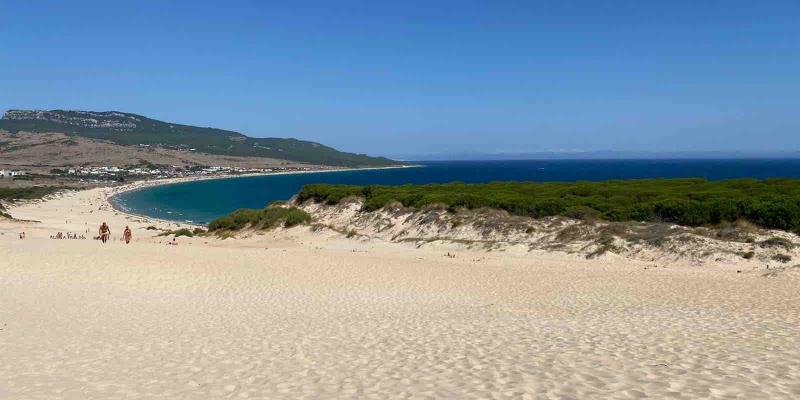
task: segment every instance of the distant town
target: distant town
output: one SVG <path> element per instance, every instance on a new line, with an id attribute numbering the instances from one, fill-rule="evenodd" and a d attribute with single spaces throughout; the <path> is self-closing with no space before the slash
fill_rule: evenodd
<path id="1" fill-rule="evenodd" d="M 331 169 L 329 168 L 292 166 L 263 168 L 251 168 L 220 166 L 153 166 L 147 167 L 143 166 L 129 167 L 107 166 L 89 166 L 85 167 L 55 167 L 50 169 L 47 175 L 74 179 L 79 181 L 92 183 L 146 179 L 156 179 L 197 176 L 221 176 L 266 173 L 292 172 Z M 15 179 L 26 179 L 43 174 L 23 169 L 0 169 L 0 179 L 10 178 Z"/>
<path id="2" fill-rule="evenodd" d="M 23 176 L 27 174 L 27 171 L 21 170 L 12 170 L 0 169 L 0 178 L 12 178 L 20 176 Z"/>

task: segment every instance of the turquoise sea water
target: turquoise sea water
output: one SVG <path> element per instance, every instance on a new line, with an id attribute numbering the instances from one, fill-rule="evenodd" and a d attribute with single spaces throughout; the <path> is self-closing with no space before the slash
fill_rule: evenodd
<path id="1" fill-rule="evenodd" d="M 513 180 L 522 181 L 573 181 L 580 180 L 599 181 L 612 179 L 702 177 L 712 180 L 740 178 L 800 177 L 800 160 L 532 160 L 528 161 L 471 161 L 427 162 L 419 167 L 409 168 L 278 175 L 197 181 L 160 186 L 121 194 L 112 199 L 117 207 L 138 214 L 169 220 L 205 223 L 240 208 L 260 208 L 275 200 L 286 200 L 298 192 L 303 185 L 311 183 L 374 184 L 394 185 L 405 184 L 440 183 L 458 181 L 470 183 Z"/>

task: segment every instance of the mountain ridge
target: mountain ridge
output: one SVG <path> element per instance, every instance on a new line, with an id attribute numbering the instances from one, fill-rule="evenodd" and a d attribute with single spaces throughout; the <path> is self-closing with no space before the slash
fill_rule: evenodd
<path id="1" fill-rule="evenodd" d="M 247 157 L 263 157 L 332 166 L 365 167 L 399 165 L 396 161 L 386 158 L 343 152 L 319 143 L 291 138 L 253 138 L 236 131 L 166 122 L 131 113 L 116 111 L 50 110 L 31 110 L 9 109 L 0 120 L 0 129 L 15 133 L 22 131 L 36 133 L 61 133 L 108 141 L 125 146 L 154 146 L 219 155 Z"/>

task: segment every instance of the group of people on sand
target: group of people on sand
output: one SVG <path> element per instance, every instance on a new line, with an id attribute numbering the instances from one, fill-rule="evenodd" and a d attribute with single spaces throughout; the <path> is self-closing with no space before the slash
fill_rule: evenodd
<path id="1" fill-rule="evenodd" d="M 111 232 L 109 227 L 106 222 L 103 222 L 99 229 L 99 235 L 98 239 L 105 243 L 110 239 Z M 132 239 L 132 231 L 129 226 L 126 226 L 123 232 L 123 239 L 126 244 L 130 243 Z M 174 246 L 178 245 L 177 239 L 173 237 L 171 241 L 167 242 L 168 245 L 172 245 Z"/>
<path id="2" fill-rule="evenodd" d="M 67 232 L 66 235 L 61 232 L 57 232 L 57 234 L 55 235 L 51 235 L 50 238 L 53 239 L 86 239 L 85 235 L 79 235 L 75 233 Z"/>
<path id="3" fill-rule="evenodd" d="M 99 240 L 105 243 L 110 240 L 111 236 L 110 228 L 106 222 L 103 222 L 99 228 L 98 232 L 98 236 L 93 239 Z M 82 234 L 80 235 L 76 233 L 68 232 L 65 234 L 62 232 L 58 232 L 54 235 L 50 235 L 50 239 L 80 239 L 85 240 L 86 236 Z M 129 226 L 126 226 L 123 232 L 122 240 L 128 245 L 132 239 L 132 231 Z M 25 239 L 26 235 L 24 231 L 19 234 L 19 239 Z M 170 243 L 174 245 L 178 243 Z"/>
<path id="4" fill-rule="evenodd" d="M 99 235 L 98 239 L 105 243 L 110 239 L 111 233 L 110 228 L 106 222 L 103 222 L 99 229 Z M 132 239 L 132 231 L 129 226 L 126 226 L 123 232 L 123 239 L 127 245 Z"/>

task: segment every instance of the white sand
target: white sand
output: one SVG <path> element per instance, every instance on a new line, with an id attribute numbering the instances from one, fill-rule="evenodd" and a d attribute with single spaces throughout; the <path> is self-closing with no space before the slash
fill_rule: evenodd
<path id="1" fill-rule="evenodd" d="M 0 394 L 2 399 L 387 398 L 704 398 L 785 399 L 800 398 L 800 283 L 795 274 L 764 278 L 761 271 L 694 267 L 643 268 L 652 265 L 611 256 L 591 261 L 556 253 L 489 253 L 458 250 L 456 258 L 445 257 L 445 248 L 414 249 L 403 245 L 343 239 L 301 228 L 239 240 L 179 239 L 179 246 L 168 246 L 144 227 L 165 224 L 118 214 L 105 203 L 108 189 L 96 189 L 11 209 L 12 215 L 41 223 L 0 222 Z M 92 240 L 49 240 L 56 231 L 94 232 L 102 220 L 108 221 L 117 240 L 104 245 Z M 126 246 L 118 240 L 125 223 L 134 228 L 135 243 Z M 28 239 L 16 237 L 24 229 Z"/>

